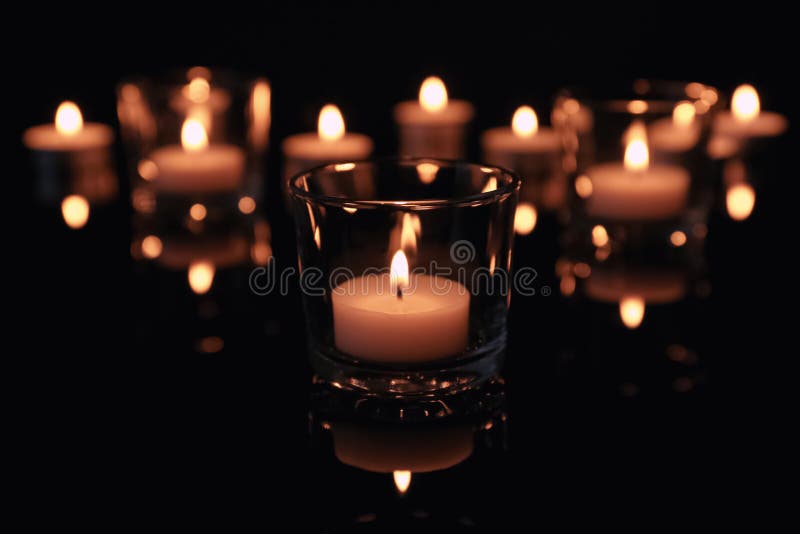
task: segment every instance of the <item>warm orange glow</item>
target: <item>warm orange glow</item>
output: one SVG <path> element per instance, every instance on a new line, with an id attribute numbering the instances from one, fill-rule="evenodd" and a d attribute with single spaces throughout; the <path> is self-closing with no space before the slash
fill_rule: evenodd
<path id="1" fill-rule="evenodd" d="M 61 103 L 57 109 L 55 117 L 55 123 L 56 129 L 60 134 L 69 136 L 78 133 L 83 127 L 83 120 L 81 112 L 77 105 L 69 100 Z"/>
<path id="2" fill-rule="evenodd" d="M 335 164 L 334 166 L 334 170 L 338 172 L 342 172 L 352 170 L 356 167 L 356 163 L 348 162 L 350 163 L 345 163 Z"/>
<path id="3" fill-rule="evenodd" d="M 695 110 L 697 115 L 702 115 L 709 111 L 710 105 L 706 101 L 702 100 L 696 100 L 694 103 Z"/>
<path id="4" fill-rule="evenodd" d="M 564 100 L 563 105 L 562 104 L 563 109 L 567 114 L 572 115 L 576 114 L 580 109 L 580 104 L 577 100 L 572 98 L 567 98 L 569 99 Z"/>
<path id="5" fill-rule="evenodd" d="M 512 118 L 512 129 L 515 135 L 522 138 L 531 137 L 537 133 L 539 125 L 538 124 L 538 118 L 533 108 L 529 106 L 520 106 L 515 112 Z"/>
<path id="6" fill-rule="evenodd" d="M 497 190 L 497 179 L 494 177 L 490 177 L 487 181 L 483 188 L 481 192 L 485 193 Z"/>
<path id="7" fill-rule="evenodd" d="M 680 247 L 686 244 L 687 240 L 686 234 L 682 231 L 673 231 L 670 237 L 670 241 L 672 245 L 676 247 Z"/>
<path id="8" fill-rule="evenodd" d="M 212 76 L 210 71 L 207 67 L 199 66 L 195 66 L 188 69 L 186 74 L 187 80 L 191 81 L 196 78 L 202 78 L 206 80 L 210 80 Z"/>
<path id="9" fill-rule="evenodd" d="M 579 175 L 575 180 L 574 186 L 577 193 L 579 197 L 583 198 L 587 198 L 591 196 L 593 192 L 593 185 L 591 179 L 586 175 Z"/>
<path id="10" fill-rule="evenodd" d="M 338 107 L 332 104 L 326 104 L 320 111 L 318 119 L 318 134 L 320 138 L 326 141 L 335 141 L 341 139 L 345 134 L 345 125 L 343 117 Z"/>
<path id="11" fill-rule="evenodd" d="M 410 486 L 412 475 L 411 471 L 403 470 L 397 470 L 393 472 L 393 477 L 395 485 L 398 491 L 401 495 L 405 494 Z"/>
<path id="12" fill-rule="evenodd" d="M 700 99 L 707 103 L 710 107 L 717 103 L 718 99 L 718 95 L 717 91 L 711 88 L 707 88 L 702 91 L 700 95 Z"/>
<path id="13" fill-rule="evenodd" d="M 604 226 L 600 225 L 595 225 L 592 230 L 592 241 L 595 247 L 603 247 L 609 243 L 609 237 L 607 231 Z"/>
<path id="14" fill-rule="evenodd" d="M 181 131 L 181 142 L 184 149 L 189 152 L 194 152 L 204 150 L 209 144 L 207 133 L 205 127 L 198 119 L 190 118 L 184 121 Z"/>
<path id="15" fill-rule="evenodd" d="M 357 208 L 353 207 L 343 207 L 344 211 L 350 214 L 353 214 L 357 212 L 358 210 Z"/>
<path id="16" fill-rule="evenodd" d="M 320 251 L 321 249 L 321 236 L 320 229 L 318 226 L 314 228 L 314 239 L 316 246 Z"/>
<path id="17" fill-rule="evenodd" d="M 199 352 L 207 354 L 211 354 L 216 353 L 220 351 L 224 348 L 224 341 L 221 337 L 215 336 L 209 336 L 201 339 L 197 342 L 196 347 Z"/>
<path id="18" fill-rule="evenodd" d="M 627 328 L 632 329 L 638 328 L 641 324 L 643 320 L 645 312 L 645 302 L 640 296 L 627 296 L 622 299 L 619 304 L 619 312 L 623 323 Z"/>
<path id="19" fill-rule="evenodd" d="M 417 237 L 421 232 L 421 224 L 418 215 L 410 213 L 405 213 L 402 218 L 400 244 L 402 250 L 412 254 L 417 252 Z"/>
<path id="20" fill-rule="evenodd" d="M 691 102 L 685 101 L 677 103 L 673 110 L 672 117 L 673 125 L 684 128 L 691 126 L 695 118 L 696 112 L 694 105 Z"/>
<path id="21" fill-rule="evenodd" d="M 201 104 L 207 102 L 210 95 L 210 85 L 208 81 L 201 77 L 195 77 L 183 89 L 183 95 L 194 103 Z"/>
<path id="22" fill-rule="evenodd" d="M 733 94 L 731 106 L 733 115 L 736 120 L 742 122 L 749 122 L 759 115 L 760 111 L 760 100 L 757 92 L 753 86 L 748 84 L 738 86 Z"/>
<path id="23" fill-rule="evenodd" d="M 584 262 L 579 262 L 574 265 L 573 269 L 573 273 L 579 278 L 585 279 L 591 277 L 591 268 L 589 264 Z"/>
<path id="24" fill-rule="evenodd" d="M 204 205 L 199 203 L 194 203 L 190 208 L 189 212 L 192 219 L 196 221 L 200 221 L 204 220 L 207 214 L 207 210 Z"/>
<path id="25" fill-rule="evenodd" d="M 437 112 L 442 110 L 448 105 L 448 97 L 446 88 L 442 80 L 434 75 L 425 79 L 421 86 L 419 94 L 419 100 L 420 104 L 426 111 L 433 112 Z"/>
<path id="26" fill-rule="evenodd" d="M 139 163 L 137 167 L 138 172 L 141 178 L 147 181 L 151 181 L 158 177 L 158 168 L 156 164 L 151 160 L 147 159 L 142 159 Z"/>
<path id="27" fill-rule="evenodd" d="M 89 218 L 90 211 L 90 207 L 86 198 L 80 195 L 69 195 L 62 200 L 61 207 L 62 215 L 64 220 L 69 227 L 73 229 L 79 229 L 86 225 Z"/>
<path id="28" fill-rule="evenodd" d="M 628 102 L 627 109 L 629 113 L 636 114 L 643 114 L 647 112 L 649 106 L 646 101 L 642 100 L 633 100 Z"/>
<path id="29" fill-rule="evenodd" d="M 252 197 L 248 196 L 244 196 L 240 198 L 238 204 L 238 208 L 241 213 L 246 214 L 250 214 L 254 212 L 256 208 L 256 202 Z"/>
<path id="30" fill-rule="evenodd" d="M 561 293 L 565 296 L 571 296 L 574 292 L 576 288 L 576 280 L 574 276 L 570 275 L 566 275 L 561 279 L 560 284 L 560 289 Z"/>
<path id="31" fill-rule="evenodd" d="M 754 208 L 756 197 L 754 189 L 748 183 L 739 183 L 731 186 L 727 189 L 726 196 L 726 205 L 728 214 L 733 220 L 742 221 L 748 218 L 751 214 Z"/>
<path id="32" fill-rule="evenodd" d="M 271 88 L 267 80 L 259 79 L 253 86 L 251 93 L 251 101 L 250 114 L 251 118 L 250 133 L 250 138 L 253 145 L 257 148 L 263 149 L 266 145 L 268 140 L 271 121 Z"/>
<path id="33" fill-rule="evenodd" d="M 161 255 L 163 248 L 163 244 L 159 237 L 153 235 L 149 235 L 142 240 L 141 247 L 142 253 L 145 258 L 154 259 Z"/>
<path id="34" fill-rule="evenodd" d="M 195 261 L 190 264 L 188 271 L 188 278 L 189 284 L 193 292 L 200 295 L 208 292 L 212 286 L 215 274 L 215 268 L 214 264 L 208 261 Z"/>
<path id="35" fill-rule="evenodd" d="M 685 90 L 686 94 L 689 98 L 696 99 L 700 98 L 705 88 L 703 84 L 697 82 L 693 82 L 686 85 Z"/>
<path id="36" fill-rule="evenodd" d="M 408 287 L 409 283 L 409 266 L 407 258 L 405 254 L 402 250 L 398 250 L 394 255 L 391 262 L 390 275 L 391 292 L 394 294 L 400 293 Z"/>
<path id="37" fill-rule="evenodd" d="M 636 171 L 644 171 L 648 169 L 649 165 L 649 152 L 646 137 L 646 131 L 643 124 L 639 123 L 634 123 L 629 129 L 626 134 L 627 142 L 624 155 L 624 165 L 627 170 Z"/>
<path id="38" fill-rule="evenodd" d="M 538 216 L 536 208 L 531 203 L 520 203 L 517 207 L 514 220 L 514 229 L 517 234 L 522 235 L 528 235 L 533 231 L 536 225 Z"/>
<path id="39" fill-rule="evenodd" d="M 429 184 L 436 180 L 437 174 L 439 170 L 439 166 L 433 163 L 425 162 L 417 164 L 416 168 L 420 181 L 425 184 Z"/>
<path id="40" fill-rule="evenodd" d="M 602 262 L 606 260 L 610 256 L 611 252 L 611 247 L 609 246 L 602 247 L 596 248 L 595 253 L 595 257 L 598 261 Z"/>

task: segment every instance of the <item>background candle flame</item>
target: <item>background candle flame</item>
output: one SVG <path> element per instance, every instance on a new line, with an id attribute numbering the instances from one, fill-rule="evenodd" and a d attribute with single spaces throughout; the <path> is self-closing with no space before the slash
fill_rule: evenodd
<path id="1" fill-rule="evenodd" d="M 193 102 L 199 104 L 207 102 L 210 96 L 210 85 L 208 81 L 201 77 L 194 77 L 183 89 L 184 95 Z"/>
<path id="2" fill-rule="evenodd" d="M 649 152 L 646 137 L 646 131 L 644 125 L 639 122 L 635 122 L 628 130 L 625 137 L 627 142 L 624 155 L 624 165 L 627 170 L 636 171 L 643 171 L 648 169 L 649 165 Z"/>
<path id="3" fill-rule="evenodd" d="M 526 138 L 531 137 L 537 133 L 538 129 L 538 118 L 533 108 L 529 106 L 520 106 L 515 112 L 512 118 L 512 130 L 516 136 Z"/>
<path id="4" fill-rule="evenodd" d="M 345 134 L 345 125 L 343 117 L 338 107 L 332 104 L 326 104 L 320 111 L 318 119 L 318 134 L 321 139 L 328 141 L 335 141 L 341 139 Z"/>
<path id="5" fill-rule="evenodd" d="M 421 86 L 419 94 L 419 100 L 420 104 L 426 111 L 433 112 L 440 111 L 446 107 L 448 103 L 448 97 L 446 88 L 443 81 L 439 77 L 432 76 L 425 79 Z"/>
<path id="6" fill-rule="evenodd" d="M 674 107 L 672 116 L 673 124 L 679 127 L 688 127 L 693 123 L 696 113 L 695 107 L 691 102 L 685 101 L 681 101 Z"/>
<path id="7" fill-rule="evenodd" d="M 535 207 L 529 203 L 520 203 L 517 207 L 514 220 L 514 229 L 517 234 L 522 235 L 528 235 L 533 231 L 537 223 L 538 215 Z"/>
<path id="8" fill-rule="evenodd" d="M 632 329 L 638 328 L 641 324 L 643 320 L 645 312 L 645 304 L 644 299 L 638 296 L 627 296 L 622 299 L 619 304 L 619 311 L 622 322 L 627 328 Z"/>
<path id="9" fill-rule="evenodd" d="M 214 264 L 208 261 L 197 261 L 191 263 L 188 270 L 188 278 L 189 284 L 193 292 L 199 295 L 207 293 L 212 286 L 215 274 L 215 268 Z"/>
<path id="10" fill-rule="evenodd" d="M 733 94 L 731 107 L 734 118 L 741 122 L 749 122 L 758 116 L 760 112 L 760 100 L 757 92 L 753 86 L 748 84 L 738 86 Z"/>
<path id="11" fill-rule="evenodd" d="M 204 150 L 209 144 L 207 133 L 202 123 L 198 119 L 190 118 L 184 121 L 181 131 L 181 143 L 185 151 L 194 152 Z"/>
<path id="12" fill-rule="evenodd" d="M 424 184 L 429 184 L 435 181 L 437 174 L 439 170 L 439 166 L 433 163 L 428 162 L 425 162 L 417 164 L 416 168 L 420 181 Z"/>
<path id="13" fill-rule="evenodd" d="M 738 183 L 729 187 L 726 192 L 726 206 L 728 214 L 733 220 L 742 221 L 748 218 L 752 213 L 756 198 L 755 192 L 751 185 L 744 183 Z"/>
<path id="14" fill-rule="evenodd" d="M 412 475 L 411 471 L 405 470 L 396 470 L 392 472 L 395 485 L 398 491 L 401 495 L 405 494 L 410 486 Z"/>
<path id="15" fill-rule="evenodd" d="M 86 225 L 90 212 L 90 207 L 86 198 L 80 195 L 69 195 L 62 200 L 61 207 L 62 215 L 65 222 L 71 229 L 79 229 Z"/>
<path id="16" fill-rule="evenodd" d="M 61 103 L 57 109 L 55 117 L 55 125 L 58 132 L 64 135 L 73 135 L 79 132 L 83 126 L 83 120 L 81 112 L 78 106 L 74 102 L 66 101 Z"/>
<path id="17" fill-rule="evenodd" d="M 409 267 L 407 258 L 405 254 L 402 250 L 398 250 L 394 255 L 391 262 L 390 276 L 391 290 L 392 294 L 396 294 L 398 290 L 402 292 L 409 286 Z"/>

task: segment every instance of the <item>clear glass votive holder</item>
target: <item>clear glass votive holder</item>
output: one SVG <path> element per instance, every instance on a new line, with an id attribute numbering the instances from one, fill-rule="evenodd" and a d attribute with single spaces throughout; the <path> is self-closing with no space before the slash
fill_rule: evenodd
<path id="1" fill-rule="evenodd" d="M 271 87 L 266 79 L 246 79 L 234 74 L 200 67 L 195 67 L 162 77 L 146 78 L 126 81 L 118 87 L 117 109 L 124 145 L 128 156 L 133 208 L 139 214 L 180 221 L 188 225 L 201 221 L 206 225 L 227 225 L 231 217 L 252 213 L 262 198 L 265 156 L 268 147 L 271 118 Z"/>
<path id="2" fill-rule="evenodd" d="M 403 159 L 330 164 L 302 173 L 291 180 L 290 188 L 297 235 L 301 290 L 304 298 L 311 362 L 320 377 L 335 386 L 370 394 L 408 396 L 461 391 L 479 384 L 498 371 L 506 345 L 506 320 L 511 284 L 510 264 L 514 214 L 520 182 L 516 175 L 500 168 L 432 159 Z"/>
<path id="3" fill-rule="evenodd" d="M 668 245 L 692 240 L 698 233 L 697 224 L 703 225 L 712 206 L 717 172 L 706 151 L 712 119 L 719 97 L 716 89 L 697 83 L 638 80 L 628 86 L 595 92 L 586 98 L 575 90 L 563 91 L 556 100 L 553 115 L 554 126 L 565 134 L 566 161 L 571 159 L 570 188 L 572 211 L 570 235 L 575 239 L 582 240 L 602 258 L 614 254 L 640 254 L 645 251 L 664 250 Z"/>

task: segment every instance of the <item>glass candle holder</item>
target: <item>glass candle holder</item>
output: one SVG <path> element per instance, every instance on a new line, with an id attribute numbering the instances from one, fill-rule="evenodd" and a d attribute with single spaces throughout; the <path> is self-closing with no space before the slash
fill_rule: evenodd
<path id="1" fill-rule="evenodd" d="M 554 124 L 565 134 L 566 160 L 570 160 L 573 216 L 570 231 L 573 238 L 584 241 L 590 248 L 603 249 L 601 255 L 639 253 L 645 250 L 663 250 L 670 242 L 692 239 L 694 225 L 705 222 L 713 200 L 715 170 L 706 153 L 712 115 L 719 98 L 716 89 L 698 83 L 664 82 L 638 80 L 629 87 L 597 94 L 590 98 L 580 98 L 576 91 L 566 91 L 557 99 L 553 115 Z"/>
<path id="2" fill-rule="evenodd" d="M 261 199 L 264 173 L 264 157 L 268 146 L 271 117 L 271 89 L 266 79 L 244 79 L 228 73 L 196 67 L 185 71 L 161 78 L 149 78 L 125 82 L 118 87 L 118 112 L 124 143 L 129 157 L 133 207 L 138 214 L 154 215 L 175 221 L 204 221 L 206 225 L 226 225 L 237 212 L 251 213 Z"/>
<path id="3" fill-rule="evenodd" d="M 305 303 L 311 359 L 319 376 L 342 387 L 375 394 L 412 395 L 467 389 L 497 372 L 505 348 L 513 219 L 520 181 L 516 175 L 500 168 L 428 159 L 329 164 L 293 177 L 290 187 L 297 232 L 301 287 Z"/>

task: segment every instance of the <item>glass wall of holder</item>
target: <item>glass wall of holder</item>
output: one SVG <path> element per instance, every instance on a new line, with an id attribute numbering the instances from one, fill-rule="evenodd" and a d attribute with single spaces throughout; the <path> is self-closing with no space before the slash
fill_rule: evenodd
<path id="1" fill-rule="evenodd" d="M 271 116 L 271 88 L 265 79 L 244 79 L 227 73 L 196 67 L 169 76 L 131 80 L 118 86 L 117 110 L 130 168 L 133 209 L 140 215 L 156 215 L 167 224 L 180 227 L 203 221 L 205 226 L 226 225 L 233 218 L 252 213 L 261 199 L 264 168 L 264 157 L 268 147 Z"/>
<path id="2" fill-rule="evenodd" d="M 294 177 L 290 185 L 297 234 L 301 285 L 305 306 L 312 363 L 320 377 L 336 386 L 373 394 L 412 395 L 468 389 L 497 373 L 506 344 L 506 317 L 511 286 L 510 269 L 514 211 L 520 182 L 517 176 L 499 168 L 431 159 L 410 159 L 325 165 Z"/>

